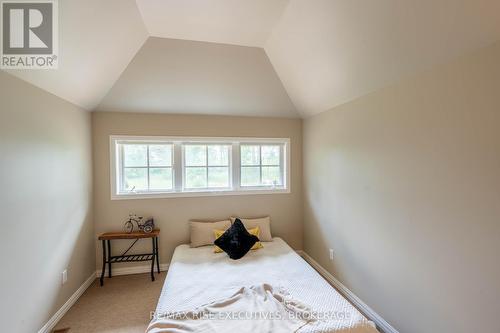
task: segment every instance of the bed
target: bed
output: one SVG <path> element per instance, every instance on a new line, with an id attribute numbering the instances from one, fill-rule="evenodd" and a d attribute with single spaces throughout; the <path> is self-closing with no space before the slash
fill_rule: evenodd
<path id="1" fill-rule="evenodd" d="M 228 297 L 243 286 L 253 286 L 261 284 L 268 284 L 287 291 L 291 298 L 299 300 L 310 308 L 315 314 L 319 314 L 319 318 L 300 328 L 297 332 L 308 333 L 330 332 L 371 333 L 378 332 L 372 322 L 368 320 L 331 286 L 310 266 L 281 238 L 273 238 L 273 242 L 265 242 L 263 249 L 251 251 L 240 260 L 232 260 L 224 253 L 213 253 L 213 246 L 205 246 L 197 248 L 191 248 L 187 245 L 181 245 L 176 248 L 169 269 L 158 303 L 155 314 L 161 314 L 188 311 L 214 301 Z M 157 319 L 153 318 L 152 323 Z"/>

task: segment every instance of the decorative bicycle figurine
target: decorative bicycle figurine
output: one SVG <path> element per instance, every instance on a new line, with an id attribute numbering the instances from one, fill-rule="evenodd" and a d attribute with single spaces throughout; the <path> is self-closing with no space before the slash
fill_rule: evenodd
<path id="1" fill-rule="evenodd" d="M 153 231 L 154 227 L 154 222 L 153 218 L 149 218 L 144 222 L 143 223 L 144 218 L 142 216 L 138 216 L 135 214 L 129 214 L 129 219 L 125 222 L 123 227 L 125 232 L 130 233 L 132 233 L 134 229 L 135 225 L 136 225 L 139 230 L 145 233 L 150 233 Z"/>

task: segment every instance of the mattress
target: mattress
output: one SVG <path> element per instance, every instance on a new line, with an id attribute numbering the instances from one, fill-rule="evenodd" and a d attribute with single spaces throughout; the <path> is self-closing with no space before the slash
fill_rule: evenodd
<path id="1" fill-rule="evenodd" d="M 156 314 L 162 316 L 169 314 L 192 310 L 205 304 L 229 297 L 238 289 L 263 284 L 268 284 L 288 292 L 290 297 L 300 301 L 311 309 L 311 313 L 315 320 L 300 329 L 299 332 L 306 333 L 332 332 L 369 333 L 377 332 L 373 323 L 367 319 L 331 286 L 281 238 L 274 238 L 272 242 L 263 242 L 264 248 L 250 252 L 239 260 L 232 260 L 224 253 L 213 253 L 213 246 L 208 246 L 197 248 L 191 248 L 187 245 L 180 245 L 175 250 L 159 300 L 156 310 Z"/>

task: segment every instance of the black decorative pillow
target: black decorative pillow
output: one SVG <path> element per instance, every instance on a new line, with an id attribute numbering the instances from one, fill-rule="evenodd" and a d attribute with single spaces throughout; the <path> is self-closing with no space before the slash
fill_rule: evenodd
<path id="1" fill-rule="evenodd" d="M 220 248 L 229 255 L 230 258 L 236 260 L 241 258 L 252 248 L 255 243 L 259 241 L 258 237 L 249 233 L 244 226 L 240 219 L 236 219 L 232 226 L 228 229 L 218 238 L 213 243 Z"/>

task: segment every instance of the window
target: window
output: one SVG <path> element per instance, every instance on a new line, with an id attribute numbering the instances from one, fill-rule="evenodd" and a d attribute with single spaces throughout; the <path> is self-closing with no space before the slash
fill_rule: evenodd
<path id="1" fill-rule="evenodd" d="M 275 187 L 283 185 L 283 164 L 281 160 L 282 155 L 281 152 L 282 149 L 280 145 L 264 145 L 242 144 L 240 149 L 241 151 L 241 187 L 267 186 L 271 186 Z"/>
<path id="2" fill-rule="evenodd" d="M 122 171 L 121 192 L 141 192 L 164 191 L 170 191 L 173 189 L 172 156 L 172 144 L 150 144 L 124 143 L 121 147 Z"/>
<path id="3" fill-rule="evenodd" d="M 210 145 L 188 144 L 184 146 L 184 189 L 189 190 L 195 189 L 226 188 L 230 188 L 230 170 L 229 157 L 230 145 Z"/>
<path id="4" fill-rule="evenodd" d="M 290 162 L 289 153 L 289 139 L 233 138 L 152 137 L 110 136 L 111 166 L 111 199 L 216 195 L 254 194 L 258 193 L 289 193 Z"/>

